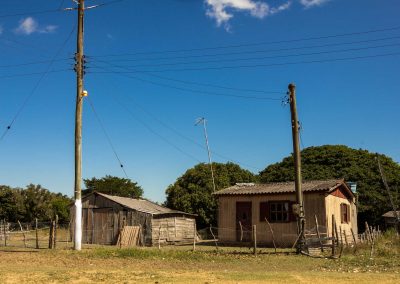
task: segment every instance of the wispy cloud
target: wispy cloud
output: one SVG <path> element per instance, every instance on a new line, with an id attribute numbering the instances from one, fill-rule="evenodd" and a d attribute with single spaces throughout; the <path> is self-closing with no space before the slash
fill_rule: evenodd
<path id="1" fill-rule="evenodd" d="M 300 2 L 305 8 L 309 8 L 315 6 L 319 6 L 331 0 L 300 0 Z"/>
<path id="2" fill-rule="evenodd" d="M 267 16 L 272 15 L 285 10 L 289 8 L 291 4 L 291 0 L 277 7 L 270 7 L 266 2 L 254 0 L 204 0 L 207 5 L 207 9 L 206 14 L 211 18 L 215 19 L 218 26 L 223 25 L 228 31 L 230 28 L 229 22 L 234 16 L 233 12 L 248 12 L 252 16 L 261 19 Z"/>
<path id="3" fill-rule="evenodd" d="M 54 25 L 40 26 L 39 24 L 35 19 L 31 17 L 27 17 L 27 18 L 20 20 L 18 27 L 14 30 L 16 32 L 15 33 L 19 34 L 30 35 L 34 33 L 54 33 L 57 28 L 58 27 Z"/>

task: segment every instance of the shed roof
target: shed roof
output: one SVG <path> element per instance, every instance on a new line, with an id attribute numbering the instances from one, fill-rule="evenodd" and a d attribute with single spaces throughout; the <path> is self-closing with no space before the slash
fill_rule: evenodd
<path id="1" fill-rule="evenodd" d="M 183 214 L 192 216 L 196 216 L 193 214 L 187 213 L 180 211 L 167 208 L 145 199 L 140 198 L 138 199 L 123 197 L 110 195 L 98 192 L 94 192 L 94 193 L 110 200 L 119 204 L 124 207 L 138 211 L 154 215 L 171 214 Z"/>
<path id="2" fill-rule="evenodd" d="M 268 194 L 295 193 L 295 182 L 280 182 L 278 183 L 268 183 L 264 184 L 246 183 L 238 183 L 235 185 L 218 191 L 213 194 L 219 196 L 228 195 L 247 195 Z M 346 189 L 350 192 L 352 196 L 354 195 L 345 183 L 343 179 L 332 179 L 328 180 L 322 180 L 304 181 L 302 184 L 302 192 L 315 192 L 322 191 L 329 192 L 334 190 L 341 185 L 345 185 Z"/>
<path id="3" fill-rule="evenodd" d="M 390 211 L 386 212 L 386 213 L 382 215 L 382 217 L 395 218 L 396 218 L 395 211 Z M 397 213 L 400 217 L 400 211 L 397 211 Z"/>

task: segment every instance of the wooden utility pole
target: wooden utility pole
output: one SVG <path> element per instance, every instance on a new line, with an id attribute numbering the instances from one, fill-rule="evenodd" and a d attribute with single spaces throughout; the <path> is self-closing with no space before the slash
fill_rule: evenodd
<path id="1" fill-rule="evenodd" d="M 295 172 L 295 184 L 296 198 L 296 202 L 294 210 L 297 216 L 298 226 L 298 232 L 299 238 L 297 244 L 297 253 L 300 253 L 305 243 L 304 229 L 305 225 L 305 217 L 304 210 L 303 195 L 301 187 L 302 182 L 301 171 L 301 158 L 299 142 L 299 125 L 297 112 L 296 101 L 295 85 L 291 83 L 288 87 L 289 91 L 289 99 L 291 114 L 292 135 L 293 145 L 294 164 Z"/>
<path id="2" fill-rule="evenodd" d="M 74 246 L 74 250 L 81 250 L 82 232 L 82 209 L 81 192 L 82 170 L 82 118 L 83 98 L 85 95 L 83 88 L 84 66 L 83 68 L 84 60 L 83 50 L 84 16 L 84 0 L 79 0 L 78 7 L 78 23 L 77 46 L 77 52 L 75 56 L 76 62 L 75 69 L 77 76 L 76 112 L 75 115 L 75 184 L 74 188 L 75 206 L 75 215 Z"/>

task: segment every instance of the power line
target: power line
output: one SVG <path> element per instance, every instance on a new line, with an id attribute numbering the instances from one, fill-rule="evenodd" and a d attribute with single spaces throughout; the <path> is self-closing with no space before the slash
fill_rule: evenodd
<path id="1" fill-rule="evenodd" d="M 194 160 L 199 163 L 201 163 L 201 161 L 189 153 L 188 153 L 176 145 L 160 134 L 154 130 L 146 123 L 142 120 L 137 117 L 130 109 L 126 107 L 126 105 L 121 103 L 115 96 L 111 94 L 111 96 L 117 104 L 118 104 L 128 112 L 132 118 L 141 124 L 150 132 L 154 135 L 158 137 L 166 143 L 184 155 Z"/>
<path id="2" fill-rule="evenodd" d="M 176 79 L 159 75 L 157 74 L 145 73 L 145 75 L 150 75 L 150 76 L 165 80 L 182 83 L 185 84 L 210 87 L 236 91 L 243 92 L 265 93 L 266 94 L 282 94 L 282 92 L 280 91 L 271 91 L 259 90 L 243 88 L 237 88 L 206 83 L 197 82 L 184 80 L 180 79 Z M 112 67 L 117 67 L 123 69 L 130 70 L 132 70 L 120 65 L 116 65 L 106 61 L 101 60 L 97 60 L 98 62 L 107 64 Z M 103 68 L 99 66 L 98 66 L 98 68 Z"/>
<path id="3" fill-rule="evenodd" d="M 0 68 L 8 68 L 19 67 L 33 65 L 38 65 L 51 62 L 58 62 L 71 60 L 73 58 L 63 58 L 65 59 L 49 60 L 37 61 L 22 63 L 12 64 L 4 65 L 0 65 Z"/>
<path id="4" fill-rule="evenodd" d="M 4 75 L 0 76 L 0 79 L 9 78 L 21 77 L 37 75 L 45 75 L 51 73 L 55 73 L 69 71 L 73 70 L 71 69 L 59 69 L 57 70 L 52 70 L 41 72 L 23 73 L 16 74 Z"/>
<path id="5" fill-rule="evenodd" d="M 339 58 L 326 59 L 305 61 L 292 62 L 276 63 L 267 64 L 241 65 L 225 66 L 211 67 L 193 68 L 171 69 L 149 70 L 139 70 L 120 72 L 122 71 L 90 72 L 93 73 L 113 73 L 117 74 L 136 73 L 146 73 L 169 72 L 195 71 L 214 70 L 231 69 L 250 68 L 265 67 L 282 66 L 291 65 L 306 64 L 317 63 L 334 62 L 350 60 L 358 60 L 363 59 L 385 57 L 399 55 L 400 52 L 394 52 L 392 53 L 387 53 L 371 55 Z"/>
<path id="6" fill-rule="evenodd" d="M 27 16 L 43 14 L 56 13 L 65 11 L 65 9 L 62 9 L 63 3 L 65 1 L 62 1 L 58 9 L 52 9 L 33 11 L 22 12 L 11 14 L 6 14 L 0 15 L 0 18 L 5 18 L 19 16 Z M 98 7 L 105 6 L 125 1 L 126 0 L 113 0 L 115 1 L 110 1 L 102 3 L 95 5 L 95 7 Z"/>
<path id="7" fill-rule="evenodd" d="M 48 66 L 46 72 L 42 73 L 41 76 L 34 87 L 29 94 L 25 99 L 15 115 L 14 116 L 11 121 L 8 125 L 0 138 L 0 141 L 2 141 L 13 125 L 23 110 L 30 99 L 34 94 L 38 88 L 40 84 L 48 73 L 49 73 L 54 61 L 51 61 Z M 66 39 L 56 53 L 53 58 L 53 60 L 56 60 L 57 56 L 61 53 L 64 48 L 75 30 L 76 26 L 74 26 L 69 34 Z"/>
<path id="8" fill-rule="evenodd" d="M 203 145 L 199 143 L 195 140 L 185 135 L 179 131 L 175 128 L 169 125 L 162 120 L 158 118 L 151 112 L 138 103 L 136 100 L 132 99 L 132 96 L 130 96 L 130 100 L 134 102 L 134 103 L 137 107 L 159 123 L 164 127 L 169 130 L 173 132 L 180 137 L 192 143 L 203 150 L 208 150 Z M 236 161 L 219 153 L 212 151 L 211 152 L 212 154 L 228 161 L 231 161 L 235 163 L 240 165 L 258 170 L 258 168 L 248 164 Z M 114 86 L 116 86 L 115 83 Z"/>
<path id="9" fill-rule="evenodd" d="M 114 71 L 107 71 L 107 70 L 106 68 L 102 67 L 96 67 L 106 71 L 103 72 L 89 72 L 94 74 L 99 73 L 112 73 L 116 74 L 143 82 L 155 85 L 173 89 L 188 92 L 199 94 L 208 95 L 214 96 L 229 97 L 244 99 L 265 100 L 276 101 L 280 101 L 281 99 L 269 97 L 251 96 L 237 95 L 233 94 L 219 93 L 214 92 L 197 90 L 175 86 L 157 82 L 151 80 L 145 79 L 135 76 L 131 76 L 124 73 L 129 73 L 133 71 L 122 72 Z M 121 66 L 113 65 L 113 66 L 128 70 L 131 70 L 125 68 Z"/>
<path id="10" fill-rule="evenodd" d="M 166 57 L 135 58 L 119 59 L 113 59 L 113 62 L 124 61 L 124 62 L 129 61 L 150 61 L 159 60 L 180 59 L 199 58 L 208 57 L 225 56 L 247 54 L 252 53 L 263 53 L 276 52 L 297 50 L 327 47 L 356 44 L 363 43 L 368 43 L 372 42 L 383 41 L 400 38 L 400 36 L 393 36 L 389 37 L 379 38 L 374 39 L 355 41 L 337 43 L 333 43 L 316 45 L 312 45 L 296 47 L 285 48 L 271 49 L 255 50 L 245 51 L 227 52 L 221 53 L 201 54 L 180 56 Z M 89 56 L 89 58 L 96 60 L 96 58 L 103 57 L 110 57 L 106 55 L 104 56 Z M 122 56 L 126 56 L 123 54 L 119 55 Z M 114 56 L 120 56 L 116 55 Z"/>
<path id="11" fill-rule="evenodd" d="M 104 125 L 101 120 L 89 96 L 88 98 L 89 104 L 103 132 L 117 160 L 126 178 L 129 179 L 129 178 L 125 170 L 124 166 L 121 161 L 112 142 L 110 137 L 107 132 Z"/>
<path id="12" fill-rule="evenodd" d="M 269 56 L 255 57 L 240 58 L 226 59 L 222 59 L 203 61 L 180 62 L 168 63 L 151 64 L 137 65 L 129 66 L 123 65 L 119 65 L 122 67 L 130 67 L 134 68 L 141 67 L 148 67 L 171 66 L 181 65 L 200 64 L 214 63 L 227 62 L 247 61 L 251 60 L 274 59 L 278 58 L 295 57 L 326 54 L 342 52 L 346 52 L 366 50 L 373 49 L 388 47 L 399 46 L 400 43 L 393 43 L 389 44 L 373 46 L 344 49 L 338 49 L 334 50 L 324 51 L 305 53 L 294 54 L 280 55 Z"/>
<path id="13" fill-rule="evenodd" d="M 241 44 L 210 47 L 186 49 L 170 50 L 159 51 L 143 52 L 130 53 L 127 55 L 135 55 L 156 54 L 169 53 L 184 52 L 188 52 L 199 51 L 221 49 L 234 48 L 263 45 L 274 44 L 287 43 L 305 41 L 324 39 L 342 37 L 348 36 L 368 34 L 388 31 L 399 30 L 400 26 L 395 26 L 397 27 L 392 27 L 386 28 L 355 32 L 348 33 L 336 34 L 324 36 L 318 36 L 301 38 L 276 41 L 269 41 L 254 43 Z M 101 56 L 119 56 L 122 54 L 107 54 L 105 55 L 98 55 Z"/>

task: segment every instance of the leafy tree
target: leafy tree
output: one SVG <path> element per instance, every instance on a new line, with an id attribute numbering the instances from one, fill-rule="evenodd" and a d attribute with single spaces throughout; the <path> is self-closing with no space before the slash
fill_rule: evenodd
<path id="1" fill-rule="evenodd" d="M 358 202 L 359 222 L 361 227 L 365 220 L 372 224 L 379 222 L 382 214 L 389 210 L 392 210 L 388 195 L 382 182 L 376 158 L 377 154 L 371 153 L 365 150 L 357 150 L 341 145 L 325 145 L 323 146 L 306 148 L 302 152 L 302 175 L 304 180 L 311 180 L 337 178 L 343 178 L 347 181 L 357 182 Z M 267 182 L 290 181 L 294 180 L 293 161 L 293 155 L 285 158 L 280 162 L 269 166 L 259 173 L 261 182 Z M 399 192 L 400 180 L 400 165 L 385 155 L 378 155 L 388 182 L 398 206 L 400 196 Z"/>
<path id="2" fill-rule="evenodd" d="M 134 182 L 129 179 L 121 178 L 113 176 L 108 175 L 100 179 L 94 177 L 91 179 L 84 179 L 84 182 L 87 189 L 83 191 L 84 194 L 88 194 L 95 191 L 107 194 L 119 196 L 123 197 L 140 198 L 143 194 L 143 189 L 135 182 Z"/>
<path id="3" fill-rule="evenodd" d="M 60 222 L 68 221 L 69 217 L 69 205 L 71 201 L 68 197 L 59 193 L 57 194 L 53 193 L 39 185 L 30 184 L 25 189 L 17 188 L 12 188 L 8 186 L 0 186 L 0 218 L 3 218 L 11 222 L 15 222 L 19 220 L 25 222 L 30 222 L 37 218 L 42 221 L 47 221 L 54 218 L 58 213 Z"/>
<path id="4" fill-rule="evenodd" d="M 208 164 L 201 163 L 186 171 L 186 173 L 179 177 L 174 184 L 169 186 L 166 191 L 167 199 L 165 205 L 171 208 L 198 215 L 197 221 L 199 228 L 212 224 L 216 224 L 216 218 L 217 204 L 215 198 L 212 196 L 213 190 L 210 168 Z M 252 182 L 256 181 L 255 175 L 235 164 L 231 163 L 224 164 L 220 163 L 213 163 L 213 167 L 215 176 L 216 189 L 219 190 L 233 185 L 238 182 Z"/>

